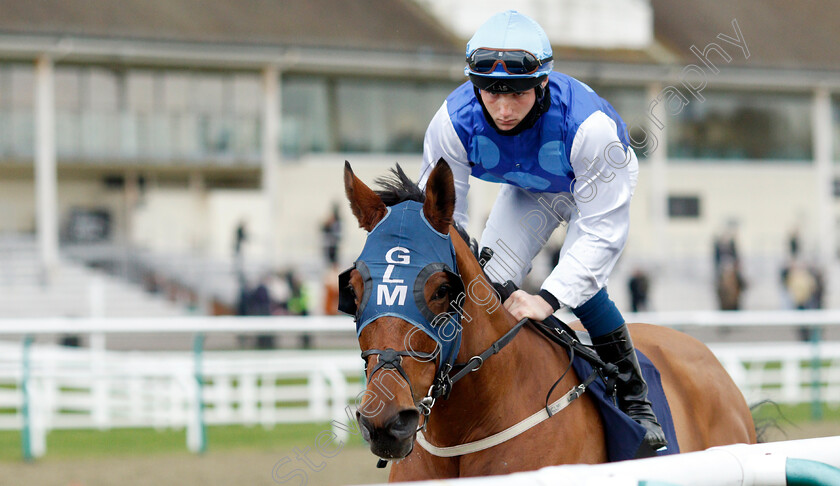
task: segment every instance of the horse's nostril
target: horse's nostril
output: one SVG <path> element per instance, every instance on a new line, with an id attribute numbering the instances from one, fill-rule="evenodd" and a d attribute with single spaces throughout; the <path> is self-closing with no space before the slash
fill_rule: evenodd
<path id="1" fill-rule="evenodd" d="M 419 420 L 420 413 L 414 409 L 408 409 L 400 412 L 391 420 L 387 427 L 389 432 L 396 438 L 400 440 L 406 439 L 413 436 L 415 434 Z"/>
<path id="2" fill-rule="evenodd" d="M 369 422 L 365 416 L 357 412 L 356 414 L 357 420 L 362 436 L 365 441 L 370 442 L 371 439 L 370 426 Z"/>

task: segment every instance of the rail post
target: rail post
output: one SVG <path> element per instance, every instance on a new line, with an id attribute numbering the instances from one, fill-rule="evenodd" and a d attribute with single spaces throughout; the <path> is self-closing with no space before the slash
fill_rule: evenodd
<path id="1" fill-rule="evenodd" d="M 22 419 L 21 440 L 23 457 L 25 461 L 30 462 L 34 459 L 32 451 L 32 432 L 29 385 L 30 375 L 30 356 L 31 344 L 34 339 L 30 336 L 26 336 L 23 341 L 23 345 L 21 361 L 22 368 L 21 379 L 22 404 L 21 409 Z"/>
<path id="2" fill-rule="evenodd" d="M 192 426 L 187 428 L 187 445 L 189 450 L 200 454 L 205 452 L 207 447 L 206 428 L 204 421 L 203 381 L 202 361 L 203 347 L 205 335 L 199 333 L 194 336 L 193 347 L 194 369 L 194 377 L 196 394 L 195 399 L 195 404 L 193 416 L 190 422 Z"/>
<path id="3" fill-rule="evenodd" d="M 821 369 L 822 365 L 820 345 L 822 328 L 818 326 L 813 326 L 810 330 L 810 339 L 812 348 L 811 369 L 811 394 L 812 398 L 811 405 L 811 412 L 812 420 L 817 421 L 822 420 L 823 416 L 821 396 Z"/>

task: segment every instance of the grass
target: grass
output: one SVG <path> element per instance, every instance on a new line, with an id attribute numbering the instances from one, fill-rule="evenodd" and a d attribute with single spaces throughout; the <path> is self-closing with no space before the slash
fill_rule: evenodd
<path id="1" fill-rule="evenodd" d="M 180 454 L 189 455 L 186 445 L 186 431 L 182 429 L 171 430 L 165 429 L 139 428 L 135 429 L 89 430 L 54 430 L 47 435 L 47 455 L 41 461 Z M 207 428 L 208 452 L 240 450 L 263 451 L 287 451 L 293 448 L 314 447 L 315 439 L 322 432 L 331 430 L 329 422 L 310 424 L 282 424 L 270 429 L 259 426 L 213 426 Z M 763 420 L 771 420 L 781 427 L 815 424 L 811 419 L 811 404 L 781 405 L 765 404 L 755 410 L 754 415 L 759 423 Z M 0 463 L 22 461 L 21 435 L 19 431 L 0 431 Z M 840 425 L 840 407 L 823 405 L 823 420 L 819 423 L 835 427 Z M 363 442 L 359 436 L 351 435 L 347 446 L 363 447 Z"/>
<path id="2" fill-rule="evenodd" d="M 189 454 L 186 445 L 186 433 L 185 429 L 169 430 L 159 430 L 148 428 L 114 429 L 105 431 L 91 430 L 52 430 L 47 437 L 47 454 L 43 460 L 62 459 L 118 457 L 163 454 Z M 311 424 L 282 424 L 270 429 L 259 426 L 215 426 L 207 428 L 207 451 L 256 450 L 262 451 L 287 450 L 297 447 L 312 447 L 317 436 L 324 431 L 332 430 L 329 423 Z M 0 463 L 23 460 L 20 431 L 0 431 Z M 347 443 L 351 446 L 362 446 L 361 437 L 351 435 Z"/>
<path id="3" fill-rule="evenodd" d="M 753 415 L 756 421 L 767 420 L 776 420 L 780 426 L 791 423 L 796 424 L 808 423 L 812 421 L 812 405 L 809 403 L 804 403 L 793 405 L 775 405 L 771 403 L 767 403 L 757 407 L 754 411 Z M 840 407 L 836 406 L 830 406 L 824 403 L 821 408 L 822 412 L 822 421 L 829 422 L 836 422 L 840 423 Z"/>

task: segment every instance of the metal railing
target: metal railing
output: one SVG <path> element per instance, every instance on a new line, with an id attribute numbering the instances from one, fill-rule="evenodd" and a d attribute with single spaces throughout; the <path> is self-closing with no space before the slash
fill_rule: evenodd
<path id="1" fill-rule="evenodd" d="M 205 446 L 204 426 L 220 424 L 260 425 L 267 427 L 280 423 L 331 421 L 334 432 L 342 439 L 355 424 L 348 408 L 363 389 L 363 364 L 356 349 L 328 350 L 204 351 L 204 337 L 216 334 L 292 334 L 353 336 L 356 328 L 347 317 L 184 317 L 148 319 L 140 318 L 30 319 L 0 320 L 0 411 L 0 429 L 22 429 L 25 458 L 46 453 L 46 434 L 51 429 L 136 427 L 185 428 L 188 448 L 200 452 Z M 716 343 L 710 346 L 751 403 L 768 398 L 783 403 L 840 404 L 840 343 L 834 342 Z M 648 320 L 676 327 L 759 326 L 794 327 L 804 325 L 831 327 L 840 325 L 840 312 L 825 311 L 818 313 L 701 313 L 628 315 L 628 320 Z M 193 348 L 180 351 L 108 351 L 107 336 L 152 334 L 160 336 L 192 335 Z M 33 342 L 34 337 L 84 335 L 89 347 L 73 348 Z"/>

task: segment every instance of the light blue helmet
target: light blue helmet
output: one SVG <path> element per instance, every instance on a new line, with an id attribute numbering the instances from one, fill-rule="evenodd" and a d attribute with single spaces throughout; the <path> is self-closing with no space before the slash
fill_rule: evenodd
<path id="1" fill-rule="evenodd" d="M 509 10 L 494 15 L 479 28 L 467 44 L 466 51 L 467 65 L 464 70 L 475 86 L 483 90 L 505 93 L 523 91 L 536 87 L 553 68 L 553 55 L 551 45 L 545 32 L 536 21 L 514 10 Z"/>

